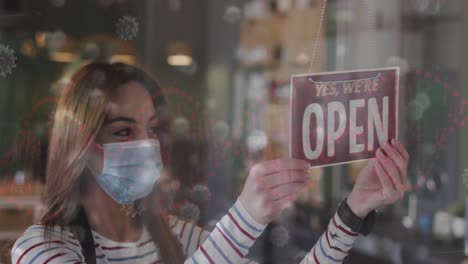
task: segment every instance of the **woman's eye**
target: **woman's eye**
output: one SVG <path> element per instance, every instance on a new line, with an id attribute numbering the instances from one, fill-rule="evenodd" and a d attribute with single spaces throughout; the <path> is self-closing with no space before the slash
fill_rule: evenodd
<path id="1" fill-rule="evenodd" d="M 117 132 L 113 133 L 114 135 L 118 136 L 122 136 L 126 137 L 130 135 L 130 131 L 131 132 L 129 128 L 125 128 L 125 129 L 118 130 Z"/>

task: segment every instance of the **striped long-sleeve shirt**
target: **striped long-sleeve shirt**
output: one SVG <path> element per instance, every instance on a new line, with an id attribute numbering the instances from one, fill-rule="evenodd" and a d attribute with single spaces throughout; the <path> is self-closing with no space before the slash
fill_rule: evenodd
<path id="1" fill-rule="evenodd" d="M 341 263 L 347 255 L 358 236 L 358 233 L 353 232 L 350 228 L 345 225 L 336 212 L 330 221 L 324 233 L 301 262 L 301 264 L 337 264 Z"/>
<path id="2" fill-rule="evenodd" d="M 169 225 L 174 234 L 180 241 L 187 258 L 185 263 L 254 263 L 245 257 L 253 243 L 264 230 L 266 226 L 258 223 L 249 215 L 243 206 L 238 200 L 222 219 L 218 222 L 211 233 L 191 223 L 183 221 L 172 216 L 169 220 Z M 27 229 L 15 243 L 12 249 L 12 264 L 24 263 L 31 264 L 41 263 L 45 264 L 72 263 L 84 263 L 84 257 L 81 252 L 81 248 L 77 239 L 68 228 L 60 231 L 59 227 L 54 228 L 50 243 L 44 240 L 44 226 L 34 225 Z M 156 247 L 146 229 L 144 229 L 140 238 L 137 242 L 118 242 L 110 240 L 92 230 L 95 244 L 96 260 L 97 264 L 108 263 L 162 263 Z M 325 233 L 301 263 L 340 263 L 351 247 L 357 235 L 349 230 L 342 222 L 336 214 Z"/>

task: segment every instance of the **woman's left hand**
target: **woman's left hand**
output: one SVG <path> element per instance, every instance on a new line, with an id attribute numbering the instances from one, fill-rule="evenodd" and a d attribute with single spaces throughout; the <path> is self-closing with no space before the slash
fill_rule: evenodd
<path id="1" fill-rule="evenodd" d="M 403 145 L 396 140 L 392 140 L 391 144 L 385 144 L 381 149 L 377 149 L 376 158 L 369 161 L 367 165 L 360 173 L 351 193 L 347 198 L 347 202 L 352 211 L 358 216 L 363 219 L 371 212 L 382 206 L 393 204 L 402 198 L 404 193 L 411 188 L 406 184 L 407 180 L 407 171 L 409 155 Z"/>

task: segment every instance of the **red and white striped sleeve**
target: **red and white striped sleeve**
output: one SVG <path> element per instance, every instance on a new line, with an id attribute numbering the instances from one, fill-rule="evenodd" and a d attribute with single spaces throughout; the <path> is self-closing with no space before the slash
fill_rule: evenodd
<path id="1" fill-rule="evenodd" d="M 192 231 L 199 234 L 195 240 L 201 241 L 201 244 L 194 253 L 189 256 L 185 263 L 189 264 L 210 263 L 255 263 L 252 261 L 244 258 L 255 241 L 263 232 L 266 226 L 255 221 L 245 209 L 238 199 L 235 204 L 231 207 L 225 216 L 218 222 L 213 230 L 209 235 L 206 231 L 201 230 Z M 180 237 L 184 237 L 183 233 Z"/>
<path id="2" fill-rule="evenodd" d="M 66 230 L 60 231 L 58 227 L 57 227 L 52 230 L 50 242 L 44 240 L 44 233 L 45 227 L 41 225 L 33 225 L 26 230 L 16 241 L 13 246 L 11 252 L 11 264 L 36 263 L 52 264 L 75 263 L 85 263 L 78 240 L 76 238 L 72 233 Z"/>
<path id="3" fill-rule="evenodd" d="M 347 226 L 343 222 L 340 218 L 337 213 L 335 213 L 326 230 L 311 250 L 301 262 L 301 264 L 333 264 L 342 263 L 345 257 L 347 256 L 359 234 L 353 231 Z"/>

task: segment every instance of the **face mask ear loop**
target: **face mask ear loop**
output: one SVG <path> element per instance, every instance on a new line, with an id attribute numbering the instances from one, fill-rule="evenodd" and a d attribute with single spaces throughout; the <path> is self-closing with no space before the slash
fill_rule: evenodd
<path id="1" fill-rule="evenodd" d="M 98 172 L 97 174 L 96 171 L 93 169 L 92 168 L 87 162 L 86 165 L 86 166 L 90 171 L 93 175 L 93 176 L 97 177 L 98 176 Z"/>
<path id="2" fill-rule="evenodd" d="M 98 147 L 102 154 L 103 154 L 104 150 L 104 147 L 97 143 L 93 141 L 92 144 L 93 144 Z"/>
<path id="3" fill-rule="evenodd" d="M 102 146 L 99 144 L 93 141 L 91 144 L 97 146 L 101 152 L 101 155 L 103 158 L 104 161 L 104 150 L 103 146 Z M 88 168 L 95 177 L 99 175 L 89 164 L 89 162 L 86 162 L 86 167 L 88 167 Z"/>

